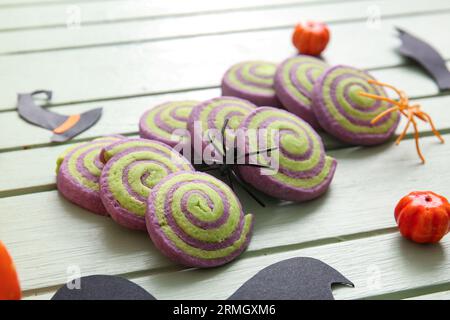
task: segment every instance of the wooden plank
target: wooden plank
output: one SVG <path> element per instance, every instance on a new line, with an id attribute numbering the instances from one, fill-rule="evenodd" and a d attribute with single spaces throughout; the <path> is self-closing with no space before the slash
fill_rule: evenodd
<path id="1" fill-rule="evenodd" d="M 103 115 L 98 124 L 76 137 L 75 141 L 79 139 L 87 139 L 103 135 L 117 133 L 136 133 L 138 129 L 138 121 L 143 112 L 159 103 L 167 100 L 188 99 L 204 100 L 221 94 L 219 89 L 211 89 L 145 97 L 79 104 L 57 107 L 58 112 L 65 114 L 73 114 L 83 112 L 98 106 L 104 106 Z M 21 119 L 15 111 L 0 113 L 0 125 L 2 132 L 0 139 L 0 151 L 11 150 L 33 146 L 40 146 L 49 145 L 49 132 L 38 127 L 30 125 Z M 377 70 L 372 72 L 378 79 L 402 87 L 411 97 L 435 95 L 438 90 L 434 82 L 420 70 L 408 67 L 401 67 L 397 68 Z M 445 102 L 450 100 L 445 96 L 442 101 L 434 99 L 422 101 L 435 117 L 438 128 L 443 129 L 450 128 L 450 115 L 445 110 L 446 106 Z M 423 125 L 423 129 L 429 128 Z"/>
<path id="2" fill-rule="evenodd" d="M 85 49 L 0 57 L 0 81 L 3 85 L 3 89 L 0 93 L 0 110 L 13 109 L 16 102 L 16 93 L 33 91 L 38 88 L 50 88 L 54 90 L 54 103 L 88 101 L 93 99 L 114 98 L 206 87 L 217 86 L 222 75 L 229 66 L 239 61 L 253 59 L 262 59 L 272 61 L 281 61 L 294 52 L 290 40 L 290 30 L 271 30 L 262 32 L 253 32 L 182 39 L 114 47 L 104 47 Z M 364 23 L 348 25 L 345 39 L 334 40 L 341 45 L 331 46 L 326 58 L 331 64 L 342 63 L 364 68 L 377 68 L 396 65 L 404 60 L 394 51 L 397 41 L 393 35 L 380 36 L 381 32 L 366 29 Z M 418 35 L 433 39 L 434 29 L 427 29 L 426 35 L 417 30 Z M 449 39 L 442 38 L 442 43 L 446 43 L 443 48 L 450 48 Z M 354 46 L 354 43 L 365 44 L 370 37 L 372 44 Z M 352 32 L 359 28 L 366 31 L 360 32 Z M 183 55 L 179 54 L 179 49 L 183 47 Z M 351 55 L 346 48 L 352 47 Z M 414 84 L 416 79 L 411 79 L 409 83 Z M 432 91 L 437 92 L 435 85 Z M 429 83 L 423 89 L 430 87 Z"/>
<path id="3" fill-rule="evenodd" d="M 185 15 L 223 11 L 229 11 L 246 10 L 270 6 L 278 6 L 310 4 L 337 1 L 343 0 L 249 0 L 243 1 L 235 0 L 219 1 L 197 0 L 183 1 L 185 0 L 131 0 L 123 1 L 111 0 L 109 1 L 61 1 L 48 6 L 38 7 L 26 7 L 8 8 L 8 10 L 0 11 L 0 30 L 14 30 L 27 28 L 52 27 L 63 27 L 67 25 L 67 21 L 72 17 L 77 18 L 78 12 L 82 24 L 105 23 L 119 20 L 150 19 L 161 18 L 179 15 Z"/>
<path id="4" fill-rule="evenodd" d="M 247 255 L 266 252 L 270 248 L 298 245 L 316 245 L 348 239 L 348 235 L 358 234 L 363 236 L 376 230 L 384 232 L 396 230 L 392 210 L 399 198 L 412 190 L 429 189 L 441 194 L 450 194 L 449 184 L 450 173 L 447 169 L 450 146 L 435 143 L 431 137 L 422 139 L 423 152 L 428 156 L 428 165 L 420 165 L 415 152 L 413 139 L 405 141 L 399 146 L 386 145 L 370 148 L 349 148 L 330 152 L 338 161 L 338 168 L 331 188 L 327 194 L 319 199 L 300 205 L 268 199 L 266 208 L 261 208 L 240 190 L 238 194 L 246 211 L 256 213 L 255 232 Z M 56 191 L 50 191 L 0 199 L 0 235 L 15 258 L 25 290 L 54 285 L 65 281 L 67 266 L 79 265 L 84 273 L 107 273 L 120 274 L 149 269 L 173 267 L 174 265 L 155 251 L 145 234 L 126 230 L 114 224 L 112 220 L 90 214 L 61 198 Z M 46 172 L 50 177 L 54 176 L 53 166 Z M 371 192 L 366 192 L 369 185 Z"/>
<path id="5" fill-rule="evenodd" d="M 428 28 L 432 28 L 436 25 L 446 28 L 450 23 L 447 15 L 443 14 L 429 17 L 398 17 L 404 15 L 408 16 L 418 12 L 422 15 L 429 13 L 444 12 L 450 10 L 450 2 L 443 0 L 436 0 L 430 3 L 426 2 L 417 2 L 411 6 L 409 1 L 405 0 L 389 1 L 380 2 L 366 1 L 343 3 L 331 3 L 318 6 L 305 6 L 273 8 L 262 10 L 235 12 L 226 12 L 217 14 L 188 16 L 170 19 L 161 19 L 85 26 L 78 29 L 62 28 L 30 30 L 21 32 L 7 33 L 0 33 L 0 42 L 3 43 L 0 53 L 29 52 L 29 51 L 84 47 L 99 45 L 108 45 L 160 40 L 217 33 L 234 32 L 249 30 L 284 28 L 290 30 L 296 22 L 309 19 L 325 21 L 329 23 L 333 23 L 357 19 L 365 21 L 367 17 L 367 6 L 372 5 L 378 5 L 383 14 L 383 20 L 381 32 L 374 32 L 374 37 L 387 39 L 391 38 L 393 24 L 402 25 L 413 30 L 417 20 L 424 21 L 423 25 Z M 346 27 L 332 26 L 333 37 L 345 43 L 349 33 Z M 367 36 L 366 26 L 353 28 L 350 34 L 361 33 Z M 446 42 L 441 37 L 435 36 L 435 41 L 439 43 Z M 433 24 L 425 23 L 432 19 Z M 425 34 L 427 30 L 420 30 Z M 230 24 L 231 19 L 234 23 Z"/>
<path id="6" fill-rule="evenodd" d="M 55 160 L 58 155 L 68 147 L 66 144 L 60 146 L 48 147 L 0 153 L 0 167 L 5 168 L 9 174 L 0 179 L 0 197 L 20 194 L 55 189 L 55 185 L 53 176 Z M 139 98 L 123 102 L 117 100 L 115 105 L 110 105 L 106 108 L 103 120 L 96 126 L 80 136 L 85 139 L 119 132 L 124 133 L 132 133 L 137 132 L 137 125 L 140 115 L 151 106 L 170 98 L 165 96 L 155 99 Z M 419 100 L 432 117 L 438 130 L 450 129 L 450 114 L 446 111 L 450 101 L 450 96 Z M 24 138 L 23 142 L 31 141 L 35 135 L 40 136 L 43 142 L 47 141 L 49 136 L 48 132 L 40 129 L 30 131 L 23 124 L 23 129 L 17 120 L 10 119 L 10 121 L 0 121 L 0 126 L 3 126 L 6 140 Z M 188 99 L 202 99 L 208 95 L 213 96 L 214 90 L 209 90 L 201 93 L 189 95 Z M 14 129 L 25 133 L 15 137 L 7 124 L 8 122 L 15 123 Z M 124 103 L 133 104 L 133 108 L 130 108 L 125 117 L 121 111 Z M 426 123 L 418 122 L 421 132 L 429 132 L 430 128 Z M 326 140 L 327 148 L 330 150 L 337 147 L 332 142 Z M 406 123 L 404 118 L 396 131 L 400 133 Z M 171 99 L 178 99 L 177 95 L 171 95 Z M 67 113 L 76 111 L 69 109 Z"/>
<path id="7" fill-rule="evenodd" d="M 226 299 L 246 281 L 263 268 L 278 261 L 294 257 L 313 257 L 321 260 L 337 269 L 355 284 L 355 288 L 336 286 L 333 291 L 336 299 L 354 299 L 369 298 L 375 296 L 379 298 L 397 291 L 404 291 L 423 286 L 435 286 L 450 283 L 450 257 L 444 253 L 450 249 L 450 238 L 435 246 L 421 246 L 405 240 L 398 233 L 391 235 L 376 236 L 363 239 L 298 250 L 295 250 L 238 260 L 224 267 L 207 270 L 192 270 L 137 277 L 131 279 L 150 292 L 158 299 L 219 299 Z M 52 296 L 50 292 L 33 298 L 46 299 Z M 220 290 L 216 289 L 220 282 Z"/>

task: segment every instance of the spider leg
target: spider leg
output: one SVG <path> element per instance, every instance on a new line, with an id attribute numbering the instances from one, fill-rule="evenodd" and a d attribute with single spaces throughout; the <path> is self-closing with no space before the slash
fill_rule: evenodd
<path id="1" fill-rule="evenodd" d="M 371 98 L 376 100 L 380 100 L 388 102 L 394 105 L 399 105 L 399 102 L 398 102 L 394 100 L 389 98 L 376 95 L 367 93 L 362 91 L 358 93 L 360 94 L 359 95 Z"/>
<path id="2" fill-rule="evenodd" d="M 229 120 L 229 118 L 226 118 L 222 127 L 221 130 L 222 137 L 224 136 L 226 128 L 228 124 Z"/>
<path id="3" fill-rule="evenodd" d="M 400 96 L 404 95 L 404 93 L 400 90 L 399 90 L 393 86 L 389 84 L 378 81 L 377 80 L 369 79 L 368 82 L 372 84 L 374 84 L 385 87 L 392 89 L 395 92 Z"/>
<path id="4" fill-rule="evenodd" d="M 276 147 L 272 147 L 274 148 L 268 148 L 260 150 L 254 152 L 250 152 L 243 155 L 244 156 L 254 155 L 255 154 L 259 154 L 263 152 L 268 152 L 273 151 L 279 149 Z"/>
<path id="5" fill-rule="evenodd" d="M 234 189 L 234 186 L 232 180 L 232 176 L 230 172 L 232 172 L 232 170 L 228 170 L 227 175 L 227 179 L 230 187 L 232 191 L 236 191 Z"/>
<path id="6" fill-rule="evenodd" d="M 236 173 L 232 170 L 231 169 L 230 173 L 235 179 L 238 184 L 257 202 L 260 206 L 265 207 L 265 204 L 246 186 L 244 182 L 241 181 L 241 180 Z"/>
<path id="7" fill-rule="evenodd" d="M 388 109 L 381 113 L 371 120 L 371 124 L 375 124 L 377 122 L 386 115 L 392 112 L 393 112 L 401 110 L 399 106 L 395 106 Z"/>
<path id="8" fill-rule="evenodd" d="M 208 137 L 210 142 L 219 153 L 222 157 L 223 158 L 225 157 L 223 149 L 224 148 L 222 145 L 222 148 L 218 147 L 214 140 L 213 138 L 212 140 L 211 132 L 208 132 Z"/>
<path id="9" fill-rule="evenodd" d="M 401 109 L 400 108 L 399 112 L 406 117 L 408 117 L 410 113 L 411 112 L 407 113 L 403 110 Z"/>
<path id="10" fill-rule="evenodd" d="M 268 152 L 273 151 L 279 149 L 276 147 L 272 147 L 274 148 L 269 148 L 256 151 L 252 152 L 245 153 L 245 154 L 238 157 L 237 158 L 237 159 L 241 159 L 241 158 L 262 153 L 263 152 Z"/>
<path id="11" fill-rule="evenodd" d="M 222 141 L 223 153 L 226 154 L 227 148 L 225 141 L 226 142 L 225 134 L 226 128 L 228 124 L 229 120 L 229 118 L 226 118 L 224 122 L 223 127 L 221 129 Z"/>
<path id="12" fill-rule="evenodd" d="M 422 111 L 423 116 L 427 119 L 431 127 L 433 132 L 438 138 L 441 142 L 441 143 L 445 143 L 445 142 L 444 138 L 440 135 L 439 131 L 436 129 L 431 117 L 427 113 L 423 112 Z"/>
<path id="13" fill-rule="evenodd" d="M 396 140 L 396 145 L 397 145 L 402 141 L 406 134 L 412 121 L 411 121 L 413 114 L 411 113 L 410 112 L 407 116 L 408 120 L 406 125 L 405 126 L 404 130 L 402 132 Z"/>
<path id="14" fill-rule="evenodd" d="M 428 120 L 425 116 L 423 111 L 420 110 L 420 105 L 416 104 L 412 106 L 411 105 L 411 109 L 413 109 L 415 114 L 418 118 L 424 122 L 428 122 Z"/>
<path id="15" fill-rule="evenodd" d="M 419 132 L 417 126 L 417 124 L 415 120 L 413 118 L 412 121 L 414 127 L 415 133 L 414 135 L 416 147 L 417 152 L 422 161 L 423 165 L 425 163 L 425 159 L 420 149 L 419 142 L 419 137 L 420 139 Z"/>

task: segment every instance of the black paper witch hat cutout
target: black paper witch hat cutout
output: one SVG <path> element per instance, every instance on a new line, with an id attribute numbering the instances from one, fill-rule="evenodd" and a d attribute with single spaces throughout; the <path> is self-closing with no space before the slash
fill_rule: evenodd
<path id="1" fill-rule="evenodd" d="M 156 300 L 153 296 L 144 289 L 136 284 L 126 279 L 117 276 L 101 275 L 94 275 L 92 276 L 88 276 L 77 279 L 80 285 L 78 288 L 67 285 L 64 286 L 59 289 L 52 298 L 52 300 Z"/>
<path id="2" fill-rule="evenodd" d="M 44 94 L 47 100 L 51 100 L 53 92 L 45 90 L 39 90 L 31 93 L 18 94 L 18 103 L 17 108 L 19 113 L 22 118 L 31 123 L 46 129 L 53 131 L 53 136 L 51 137 L 51 141 L 56 142 L 63 142 L 69 140 L 94 125 L 99 119 L 102 113 L 102 108 L 98 108 L 79 114 L 67 116 L 56 113 L 46 109 L 38 105 L 34 102 L 34 95 Z"/>
<path id="3" fill-rule="evenodd" d="M 333 268 L 321 261 L 313 258 L 303 257 L 298 257 L 285 260 L 271 265 L 263 269 L 245 283 L 228 299 L 231 300 L 334 300 L 331 288 L 332 284 L 342 284 L 354 287 L 354 284 Z"/>
<path id="4" fill-rule="evenodd" d="M 334 300 L 331 288 L 332 284 L 342 284 L 354 287 L 353 283 L 333 268 L 321 261 L 313 258 L 299 257 L 285 260 L 271 265 L 263 269 L 241 286 L 228 300 Z M 153 296 L 141 287 L 130 281 L 119 277 L 98 275 L 80 278 L 81 289 L 70 289 L 67 285 L 59 289 L 52 299 L 53 300 L 156 300 Z"/>
<path id="5" fill-rule="evenodd" d="M 443 58 L 438 51 L 426 42 L 414 36 L 402 29 L 397 27 L 397 30 L 402 43 L 399 52 L 403 55 L 413 60 L 421 66 L 433 77 L 441 91 L 450 89 L 450 73 Z"/>

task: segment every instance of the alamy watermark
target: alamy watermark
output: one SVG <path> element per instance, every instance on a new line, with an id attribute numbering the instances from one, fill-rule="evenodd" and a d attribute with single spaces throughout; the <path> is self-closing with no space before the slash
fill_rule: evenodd
<path id="1" fill-rule="evenodd" d="M 82 18 L 82 11 L 80 7 L 76 5 L 71 5 L 66 8 L 66 25 L 67 29 L 72 30 L 77 30 L 81 28 Z"/>
<path id="2" fill-rule="evenodd" d="M 194 131 L 192 135 L 190 131 L 183 129 L 177 129 L 172 134 L 172 139 L 176 140 L 180 137 L 182 137 L 181 141 L 173 148 L 194 164 L 206 164 L 211 165 L 215 164 L 240 165 L 244 165 L 248 164 L 261 166 L 261 174 L 266 175 L 272 175 L 277 173 L 279 169 L 279 161 L 280 135 L 279 130 L 271 129 L 213 129 L 203 130 L 201 121 L 194 122 Z"/>
<path id="3" fill-rule="evenodd" d="M 376 265 L 371 265 L 367 267 L 366 272 L 367 277 L 366 281 L 366 285 L 368 289 L 373 290 L 377 290 L 381 289 L 382 285 L 381 272 L 380 268 Z"/>
<path id="4" fill-rule="evenodd" d="M 66 272 L 68 277 L 67 278 L 67 283 L 66 285 L 69 290 L 80 290 L 81 288 L 81 268 L 76 265 L 72 265 L 67 267 Z"/>
<path id="5" fill-rule="evenodd" d="M 369 29 L 373 29 L 377 30 L 381 28 L 381 10 L 379 6 L 377 5 L 371 5 L 367 7 L 367 12 L 366 10 L 367 15 L 366 26 Z"/>

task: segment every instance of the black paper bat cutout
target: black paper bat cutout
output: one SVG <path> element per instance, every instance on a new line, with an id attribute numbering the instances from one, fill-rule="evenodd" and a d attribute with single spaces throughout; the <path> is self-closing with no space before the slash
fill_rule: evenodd
<path id="1" fill-rule="evenodd" d="M 313 258 L 305 257 L 298 257 L 289 259 L 270 265 L 259 272 L 240 287 L 228 300 L 334 300 L 331 288 L 332 284 L 341 284 L 353 287 L 355 285 L 333 268 L 321 261 Z"/>
<path id="2" fill-rule="evenodd" d="M 271 265 L 263 269 L 241 286 L 228 300 L 334 300 L 331 288 L 332 284 L 341 284 L 354 287 L 353 283 L 333 268 L 319 260 L 307 257 L 298 257 L 285 260 Z M 115 300 L 119 299 L 128 300 L 156 300 L 152 295 L 131 281 L 119 277 L 98 275 L 80 278 L 81 289 L 69 289 L 67 285 L 57 291 L 51 300 Z"/>
<path id="3" fill-rule="evenodd" d="M 53 136 L 51 137 L 51 141 L 56 142 L 63 142 L 69 140 L 94 125 L 99 119 L 102 113 L 102 108 L 98 108 L 79 114 L 67 116 L 56 113 L 46 109 L 38 105 L 34 102 L 34 95 L 44 94 L 47 100 L 51 100 L 52 96 L 52 92 L 47 90 L 39 90 L 31 93 L 18 94 L 18 103 L 17 107 L 19 115 L 27 121 L 43 128 L 53 131 Z"/>
<path id="4" fill-rule="evenodd" d="M 401 54 L 413 60 L 421 66 L 433 77 L 441 91 L 450 89 L 450 73 L 443 58 L 438 51 L 426 42 L 397 27 L 399 34 L 402 44 L 399 50 Z"/>
<path id="5" fill-rule="evenodd" d="M 95 275 L 91 276 L 88 276 L 77 279 L 79 283 L 79 289 L 75 285 L 75 281 L 71 283 L 64 286 L 59 289 L 52 298 L 52 300 L 156 300 L 153 296 L 144 289 L 136 284 L 124 278 L 106 275 Z"/>

